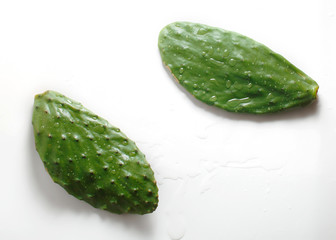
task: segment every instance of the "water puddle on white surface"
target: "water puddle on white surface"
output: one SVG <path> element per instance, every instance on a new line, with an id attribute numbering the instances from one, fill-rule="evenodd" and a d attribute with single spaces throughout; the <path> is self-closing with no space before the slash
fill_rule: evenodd
<path id="1" fill-rule="evenodd" d="M 167 232 L 169 236 L 172 240 L 179 240 L 183 238 L 185 234 L 186 229 L 185 225 L 185 221 L 182 215 L 180 214 L 171 214 L 169 217 L 169 221 L 167 229 Z"/>
<path id="2" fill-rule="evenodd" d="M 186 180 L 182 181 L 176 192 L 175 192 L 173 200 L 170 207 L 169 208 L 166 213 L 167 215 L 167 233 L 171 240 L 178 240 L 183 238 L 185 234 L 186 230 L 186 222 L 184 212 L 185 207 L 186 209 L 186 204 L 183 200 L 188 188 L 188 183 L 189 183 L 188 179 L 184 179 Z"/>
<path id="3" fill-rule="evenodd" d="M 208 174 L 207 175 L 203 177 L 203 179 L 201 183 L 200 190 L 200 194 L 203 194 L 211 189 L 213 182 L 212 178 L 213 179 L 216 175 L 216 172 L 212 172 L 214 173 Z"/>

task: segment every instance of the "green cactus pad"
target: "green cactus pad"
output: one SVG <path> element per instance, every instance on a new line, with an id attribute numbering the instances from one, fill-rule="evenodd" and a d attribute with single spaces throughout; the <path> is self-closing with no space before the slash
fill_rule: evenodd
<path id="1" fill-rule="evenodd" d="M 305 105 L 316 99 L 318 87 L 317 83 L 281 56 L 263 45 L 247 37 L 234 32 L 224 30 L 200 24 L 185 22 L 175 22 L 164 27 L 160 32 L 158 45 L 163 62 L 182 86 L 196 98 L 208 104 L 233 112 L 245 112 L 258 114 L 274 112 L 293 107 Z"/>
<path id="2" fill-rule="evenodd" d="M 53 91 L 48 91 L 35 96 L 33 115 L 33 123 L 36 148 L 47 170 L 54 182 L 60 185 L 70 194 L 81 200 L 86 201 L 94 207 L 120 214 L 125 213 L 144 214 L 153 212 L 158 206 L 158 190 L 153 172 L 146 160 L 144 154 L 140 152 L 135 143 L 125 136 L 118 128 L 114 127 L 108 122 L 85 108 L 79 103 Z"/>

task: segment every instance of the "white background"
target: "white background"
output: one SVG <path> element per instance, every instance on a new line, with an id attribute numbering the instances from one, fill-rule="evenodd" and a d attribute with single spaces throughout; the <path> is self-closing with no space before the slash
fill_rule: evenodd
<path id="1" fill-rule="evenodd" d="M 0 144 L 1 148 L 0 189 L 0 239 L 66 239 L 167 240 L 172 239 L 195 240 L 332 240 L 336 239 L 336 93 L 336 2 L 332 0 L 278 1 L 254 0 L 206 0 L 134 1 L 39 0 L 22 1 L 0 1 Z M 160 204 L 153 214 L 142 216 L 121 216 L 95 209 L 69 195 L 48 176 L 35 150 L 31 119 L 34 95 L 49 89 L 56 90 L 78 101 L 119 128 L 138 144 L 151 164 L 159 184 Z M 235 31 L 253 38 L 281 54 L 319 83 L 318 102 L 303 108 L 271 115 L 259 116 L 228 113 L 196 101 L 168 75 L 161 62 L 157 44 L 159 30 L 173 21 L 192 21 Z"/>

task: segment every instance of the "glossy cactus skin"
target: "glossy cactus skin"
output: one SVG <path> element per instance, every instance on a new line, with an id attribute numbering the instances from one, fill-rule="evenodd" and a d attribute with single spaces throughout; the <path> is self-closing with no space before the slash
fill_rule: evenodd
<path id="1" fill-rule="evenodd" d="M 196 98 L 208 104 L 233 112 L 244 112 L 258 114 L 274 112 L 293 107 L 305 105 L 316 99 L 318 87 L 317 83 L 281 56 L 263 45 L 247 37 L 234 32 L 224 30 L 200 24 L 185 22 L 175 22 L 164 27 L 160 32 L 158 45 L 163 62 L 168 68 L 179 83 Z"/>
<path id="2" fill-rule="evenodd" d="M 36 148 L 48 172 L 54 181 L 60 185 L 70 194 L 81 200 L 85 201 L 97 208 L 120 214 L 125 213 L 144 214 L 153 212 L 158 206 L 158 190 L 153 172 L 146 160 L 144 154 L 140 152 L 135 143 L 125 136 L 118 128 L 114 127 L 105 120 L 85 108 L 79 103 L 53 91 L 48 91 L 35 96 L 33 115 L 33 123 Z"/>

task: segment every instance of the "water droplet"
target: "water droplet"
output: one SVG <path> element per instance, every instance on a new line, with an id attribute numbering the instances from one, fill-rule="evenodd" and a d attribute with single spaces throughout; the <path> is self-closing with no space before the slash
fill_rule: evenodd
<path id="1" fill-rule="evenodd" d="M 198 88 L 198 84 L 194 83 L 196 84 L 193 84 L 193 88 L 197 89 Z"/>
<path id="2" fill-rule="evenodd" d="M 179 70 L 179 72 L 181 75 L 184 71 L 184 68 L 182 66 Z"/>
<path id="3" fill-rule="evenodd" d="M 250 79 L 251 77 L 251 71 L 245 71 L 244 74 L 247 79 Z"/>
<path id="4" fill-rule="evenodd" d="M 130 154 L 130 156 L 135 156 L 137 153 L 137 151 L 132 151 Z"/>
<path id="5" fill-rule="evenodd" d="M 243 85 L 238 83 L 238 82 L 235 82 L 233 87 L 238 90 L 241 90 L 243 86 L 241 86 Z"/>
<path id="6" fill-rule="evenodd" d="M 229 79 L 226 83 L 226 87 L 229 88 L 231 87 L 231 81 Z"/>
<path id="7" fill-rule="evenodd" d="M 217 98 L 216 96 L 212 96 L 212 98 L 211 96 L 209 100 L 212 102 L 214 102 L 218 99 Z"/>
<path id="8" fill-rule="evenodd" d="M 223 55 L 223 57 L 228 57 L 229 55 L 229 51 L 226 49 L 225 48 Z"/>
<path id="9" fill-rule="evenodd" d="M 170 222 L 168 226 L 168 233 L 169 237 L 173 240 L 179 240 L 183 238 L 186 230 L 185 227 L 185 221 L 183 217 L 178 215 L 174 215 L 176 216 L 171 216 Z"/>
<path id="10" fill-rule="evenodd" d="M 237 62 L 236 61 L 235 59 L 231 58 L 229 61 L 229 65 L 231 66 L 235 66 Z"/>
<path id="11" fill-rule="evenodd" d="M 204 50 L 202 53 L 202 56 L 206 56 L 206 52 Z"/>
<path id="12" fill-rule="evenodd" d="M 253 84 L 252 86 L 252 83 L 248 83 L 247 87 L 248 85 L 248 88 L 252 88 Z"/>
<path id="13" fill-rule="evenodd" d="M 198 131 L 196 136 L 200 139 L 203 140 L 207 139 L 208 135 L 207 131 L 205 130 L 201 131 Z"/>
<path id="14" fill-rule="evenodd" d="M 200 28 L 197 33 L 197 34 L 202 35 L 203 35 L 208 31 L 206 29 L 202 28 Z"/>
<path id="15" fill-rule="evenodd" d="M 212 82 L 216 82 L 216 79 L 215 78 L 211 78 L 210 81 Z"/>
<path id="16" fill-rule="evenodd" d="M 211 46 L 208 46 L 208 52 L 209 54 L 213 54 L 214 51 L 213 46 L 209 45 Z"/>

